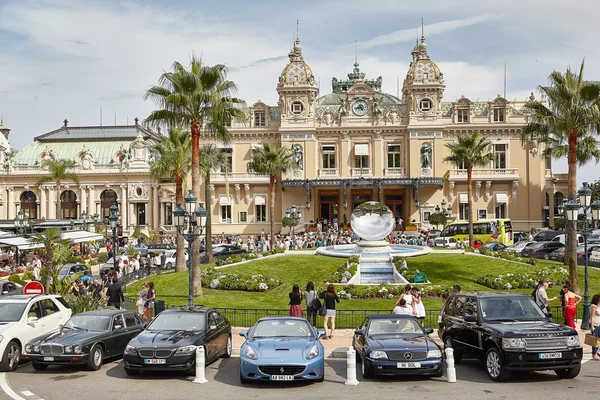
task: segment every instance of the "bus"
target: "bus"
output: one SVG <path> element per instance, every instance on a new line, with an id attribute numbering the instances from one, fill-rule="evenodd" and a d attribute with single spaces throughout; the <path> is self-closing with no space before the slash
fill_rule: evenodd
<path id="1" fill-rule="evenodd" d="M 510 219 L 483 219 L 473 222 L 473 230 L 474 240 L 480 240 L 484 243 L 491 242 L 499 242 L 507 246 L 513 245 L 513 231 Z M 456 239 L 458 241 L 463 241 L 466 237 L 468 240 L 468 222 L 464 221 L 451 223 L 443 229 L 439 237 L 447 237 Z"/>

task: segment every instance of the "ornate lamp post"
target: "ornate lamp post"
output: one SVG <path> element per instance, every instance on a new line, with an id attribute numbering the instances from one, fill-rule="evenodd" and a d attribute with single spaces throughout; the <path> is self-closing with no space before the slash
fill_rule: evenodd
<path id="1" fill-rule="evenodd" d="M 299 221 L 301 218 L 302 214 L 301 210 L 297 209 L 297 207 L 294 202 L 291 207 L 291 209 L 287 209 L 286 212 L 286 216 L 287 218 L 292 220 L 292 228 L 291 249 L 295 248 L 295 226 Z"/>
<path id="2" fill-rule="evenodd" d="M 589 264 L 588 255 L 588 237 L 591 232 L 591 227 L 596 224 L 600 215 L 600 201 L 591 202 L 592 191 L 589 187 L 587 182 L 584 182 L 582 187 L 578 191 L 578 200 L 570 199 L 565 206 L 566 219 L 574 225 L 576 232 L 580 232 L 584 238 L 584 284 L 583 307 L 583 312 L 581 325 L 581 329 L 589 330 L 590 310 L 589 289 L 588 268 Z M 578 229 L 577 224 L 580 209 L 583 209 L 584 221 L 583 226 Z M 591 209 L 591 220 L 588 212 Z"/>
<path id="3" fill-rule="evenodd" d="M 206 224 L 207 211 L 201 203 L 196 209 L 197 198 L 189 189 L 189 193 L 184 197 L 185 209 L 179 204 L 173 212 L 174 222 L 177 228 L 178 234 L 184 235 L 184 239 L 188 242 L 188 263 L 187 261 L 189 276 L 188 299 L 188 308 L 193 308 L 193 263 L 194 253 L 192 247 L 196 238 L 202 235 Z M 199 233 L 195 234 L 193 231 L 195 226 L 199 227 Z"/>
<path id="4" fill-rule="evenodd" d="M 26 216 L 22 209 L 17 212 L 17 214 L 13 221 L 13 223 L 18 234 L 22 235 L 33 229 L 33 220 Z"/>
<path id="5" fill-rule="evenodd" d="M 116 238 L 117 236 L 116 232 L 118 224 L 118 207 L 115 202 L 110 208 L 110 214 L 108 218 L 109 224 L 112 230 L 113 250 L 113 267 L 116 272 L 117 270 L 117 242 Z"/>

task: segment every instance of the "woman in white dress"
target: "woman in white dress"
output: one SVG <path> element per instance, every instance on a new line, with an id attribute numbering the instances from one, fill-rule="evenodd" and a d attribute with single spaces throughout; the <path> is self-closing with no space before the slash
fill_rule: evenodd
<path id="1" fill-rule="evenodd" d="M 402 298 L 406 301 L 406 305 L 409 310 L 410 308 L 411 315 L 414 315 L 413 304 L 413 296 L 411 292 L 411 287 L 408 283 L 405 287 L 405 292 L 399 296 L 401 297 L 398 298 L 397 305 Z"/>
<path id="2" fill-rule="evenodd" d="M 422 326 L 424 327 L 424 321 L 426 314 L 425 308 L 421 297 L 416 288 L 413 292 L 412 296 L 414 308 L 413 306 L 413 313 L 421 325 Z"/>

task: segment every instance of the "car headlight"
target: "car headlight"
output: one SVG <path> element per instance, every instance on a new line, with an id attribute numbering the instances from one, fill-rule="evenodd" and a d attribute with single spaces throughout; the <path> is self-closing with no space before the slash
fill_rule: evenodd
<path id="1" fill-rule="evenodd" d="M 176 355 L 190 354 L 196 351 L 196 346 L 190 345 L 188 346 L 186 346 L 178 348 L 176 352 Z"/>
<path id="2" fill-rule="evenodd" d="M 525 349 L 526 347 L 526 342 L 524 339 L 518 338 L 504 338 L 506 339 L 502 339 L 502 347 L 505 349 Z"/>
<path id="3" fill-rule="evenodd" d="M 319 350 L 317 346 L 315 345 L 309 350 L 307 354 L 306 359 L 310 360 L 313 359 L 319 355 Z"/>
<path id="4" fill-rule="evenodd" d="M 25 351 L 26 353 L 30 353 L 32 352 L 33 346 L 29 344 L 28 343 L 25 347 Z"/>
<path id="5" fill-rule="evenodd" d="M 429 350 L 427 353 L 427 358 L 430 359 L 437 358 L 441 358 L 442 356 L 442 354 L 440 350 L 436 349 L 437 350 Z"/>
<path id="6" fill-rule="evenodd" d="M 40 351 L 40 345 L 34 345 L 33 348 L 33 352 L 35 353 L 39 353 Z"/>
<path id="7" fill-rule="evenodd" d="M 81 346 L 78 345 L 74 347 L 74 352 L 77 353 L 81 353 L 82 351 L 82 350 Z"/>
<path id="8" fill-rule="evenodd" d="M 73 351 L 73 347 L 71 346 L 65 346 L 64 348 L 64 352 L 67 353 L 72 353 Z"/>
<path id="9" fill-rule="evenodd" d="M 387 360 L 388 358 L 386 352 L 378 350 L 373 350 L 375 351 L 371 351 L 370 356 L 371 359 L 382 360 Z"/>
<path id="10" fill-rule="evenodd" d="M 137 349 L 133 346 L 129 345 L 127 345 L 125 349 L 125 353 L 128 354 L 135 354 L 137 353 Z"/>
<path id="11" fill-rule="evenodd" d="M 248 358 L 253 360 L 257 360 L 258 359 L 258 355 L 254 349 L 251 346 L 247 345 L 246 344 L 244 351 L 244 355 Z"/>
<path id="12" fill-rule="evenodd" d="M 574 335 L 572 336 L 568 336 L 566 342 L 567 346 L 572 347 L 576 347 L 580 346 L 580 339 L 578 335 Z"/>

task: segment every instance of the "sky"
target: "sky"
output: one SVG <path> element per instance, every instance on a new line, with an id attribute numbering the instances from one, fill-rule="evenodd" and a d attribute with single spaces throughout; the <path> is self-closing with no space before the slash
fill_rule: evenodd
<path id="1" fill-rule="evenodd" d="M 6 126 L 12 129 L 10 139 L 12 147 L 22 148 L 37 136 L 60 127 L 65 117 L 71 126 L 99 125 L 101 118 L 104 125 L 133 123 L 135 116 L 143 120 L 155 106 L 142 98 L 144 93 L 174 61 L 187 62 L 193 52 L 210 64 L 220 63 L 228 65 L 230 79 L 238 84 L 238 95 L 251 105 L 259 99 L 269 104 L 277 103 L 276 85 L 295 37 L 297 19 L 304 56 L 320 83 L 321 94 L 331 93 L 331 77 L 343 78 L 351 71 L 355 56 L 355 41 L 361 70 L 370 78 L 383 77 L 383 91 L 396 95 L 398 78 L 405 76 L 422 18 L 430 56 L 440 66 L 447 85 L 443 101 L 452 101 L 463 95 L 473 100 L 494 98 L 503 91 L 504 63 L 507 67 L 507 100 L 524 99 L 540 85 L 546 84 L 548 75 L 554 70 L 564 71 L 569 64 L 577 69 L 585 56 L 587 79 L 600 80 L 600 49 L 598 45 L 600 4 L 597 0 L 578 0 L 576 8 L 569 1 L 547 0 L 505 0 L 501 2 L 466 0 L 431 0 L 427 3 L 402 0 L 305 0 L 300 3 L 265 0 L 214 1 L 172 0 L 121 1 L 101 0 L 70 1 L 64 0 L 0 0 L 0 113 Z M 579 182 L 600 179 L 600 167 L 592 164 L 579 169 Z M 566 161 L 556 160 L 553 172 L 566 172 Z"/>

